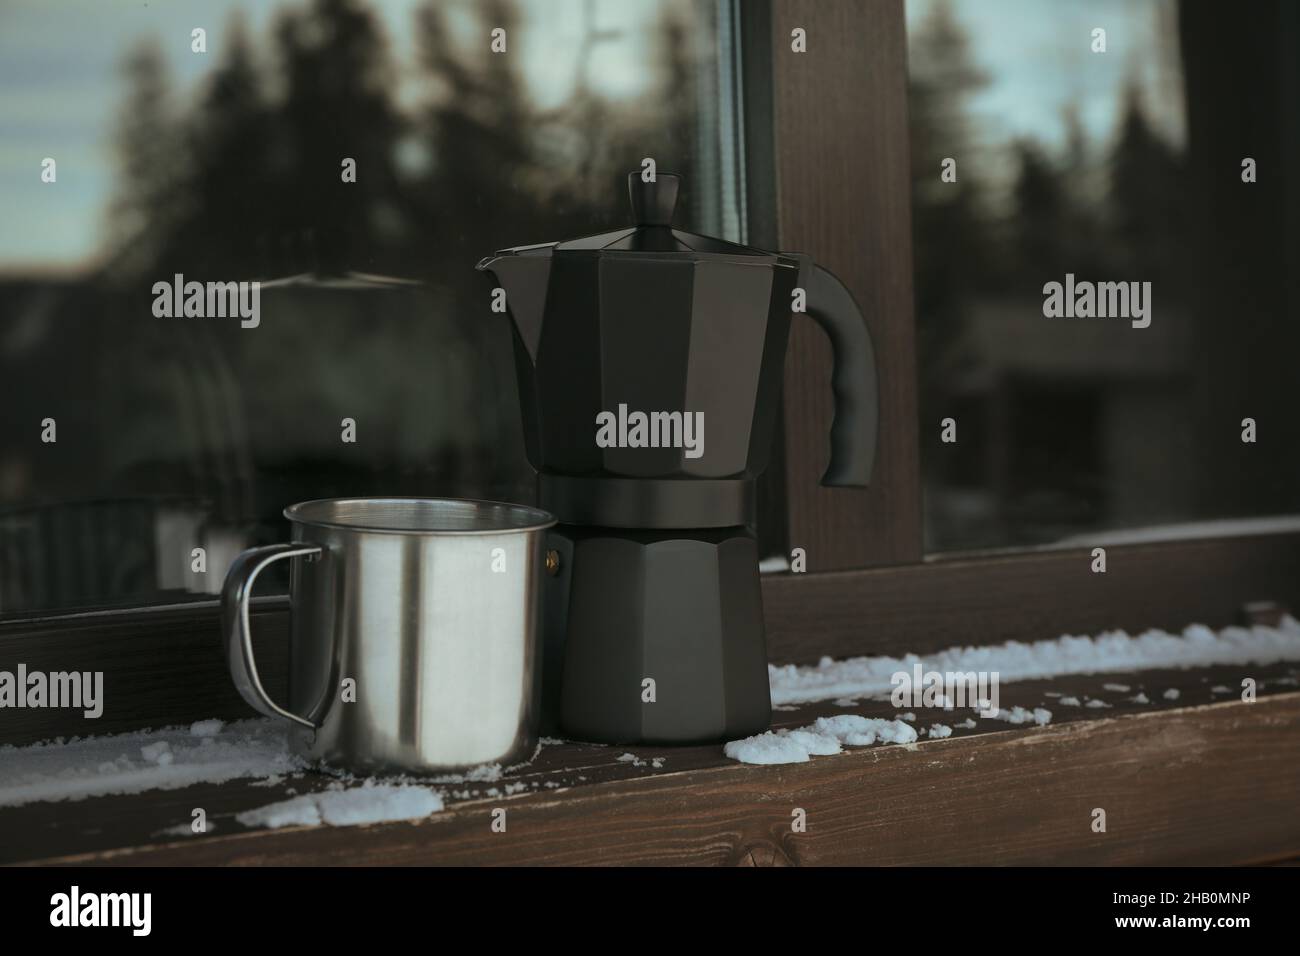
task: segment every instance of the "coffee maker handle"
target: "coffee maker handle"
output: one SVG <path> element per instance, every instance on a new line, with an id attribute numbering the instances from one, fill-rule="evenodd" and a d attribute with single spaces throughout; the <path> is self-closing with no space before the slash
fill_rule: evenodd
<path id="1" fill-rule="evenodd" d="M 281 717 L 313 730 L 318 729 L 319 725 L 282 708 L 273 701 L 263 687 L 256 667 L 249 623 L 249 601 L 256 578 L 265 568 L 276 561 L 296 557 L 320 556 L 322 547 L 302 544 L 276 544 L 246 550 L 236 557 L 227 573 L 222 594 L 222 629 L 229 669 L 233 680 L 242 698 L 257 711 L 269 717 Z"/>
<path id="2" fill-rule="evenodd" d="M 830 437 L 831 451 L 829 465 L 820 483 L 827 486 L 866 487 L 873 471 L 879 423 L 878 376 L 873 342 L 865 318 L 851 293 L 837 277 L 801 253 L 793 257 L 800 262 L 799 285 L 805 290 L 807 312 L 827 333 L 833 348 L 832 388 L 834 397 L 834 415 Z"/>

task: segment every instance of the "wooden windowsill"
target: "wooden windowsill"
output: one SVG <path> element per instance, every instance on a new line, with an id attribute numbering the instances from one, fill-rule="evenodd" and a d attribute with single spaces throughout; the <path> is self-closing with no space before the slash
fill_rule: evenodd
<path id="1" fill-rule="evenodd" d="M 565 743 L 546 746 L 532 763 L 489 783 L 448 785 L 447 809 L 423 820 L 352 827 L 241 828 L 236 813 L 326 786 L 332 778 L 311 772 L 272 786 L 244 781 L 0 809 L 0 862 L 48 864 L 940 864 L 1219 864 L 1261 862 L 1300 856 L 1300 698 L 1294 665 L 1082 676 L 1002 685 L 1002 706 L 1048 707 L 1054 720 L 1042 727 L 979 719 L 974 730 L 957 726 L 972 713 L 916 710 L 920 740 L 912 746 L 879 745 L 783 766 L 747 766 L 728 760 L 718 746 L 624 748 Z M 841 707 L 825 701 L 775 713 L 776 727 L 796 727 L 834 712 L 896 717 L 887 701 Z M 193 807 L 205 808 L 212 831 L 179 839 L 160 832 L 189 821 Z M 1108 709 L 1063 706 L 1048 692 L 1111 702 Z M 1263 685 L 1257 702 L 1241 702 L 1239 686 L 1246 675 Z M 955 728 L 947 739 L 928 739 L 924 731 L 935 722 Z M 507 808 L 507 832 L 492 832 L 492 810 Z M 795 808 L 806 811 L 806 833 L 790 831 Z M 1092 832 L 1095 807 L 1106 810 L 1106 833 Z M 1104 691 L 1103 684 L 1128 684 L 1128 692 Z M 1236 689 L 1230 694 L 1210 692 L 1218 684 Z M 1141 689 L 1151 703 L 1129 701 Z M 507 783 L 525 788 L 507 797 Z"/>

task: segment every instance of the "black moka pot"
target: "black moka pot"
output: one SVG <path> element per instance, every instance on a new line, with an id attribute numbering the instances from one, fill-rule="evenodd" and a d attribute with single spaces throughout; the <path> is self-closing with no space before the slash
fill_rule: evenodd
<path id="1" fill-rule="evenodd" d="M 791 316 L 801 306 L 826 329 L 834 349 L 835 414 L 825 486 L 866 486 L 873 466 L 878 416 L 875 352 L 861 312 L 842 282 L 803 255 L 775 254 L 671 228 L 680 179 L 664 172 L 648 183 L 637 171 L 628 177 L 635 226 L 581 239 L 502 250 L 478 263 L 503 291 L 511 319 L 528 457 L 539 473 L 539 504 L 560 518 L 549 542 L 559 561 L 545 587 L 547 696 L 566 736 L 610 743 L 687 743 L 734 739 L 768 729 L 771 712 L 753 513 L 754 481 L 769 461 Z"/>

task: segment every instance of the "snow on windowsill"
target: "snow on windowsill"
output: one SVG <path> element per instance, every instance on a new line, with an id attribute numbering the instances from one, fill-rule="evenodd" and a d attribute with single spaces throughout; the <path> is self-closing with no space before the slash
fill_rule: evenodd
<path id="1" fill-rule="evenodd" d="M 259 718 L 228 723 L 210 719 L 185 727 L 0 747 L 0 808 L 185 787 L 239 780 L 270 786 L 307 773 L 311 766 L 289 751 L 286 730 L 279 722 Z M 1278 627 L 1227 628 L 1218 633 L 1196 624 L 1178 636 L 1155 630 L 1133 637 L 1121 632 L 1037 642 L 949 649 L 934 655 L 823 660 L 815 667 L 771 666 L 772 701 L 777 706 L 824 700 L 888 698 L 893 674 L 920 665 L 923 671 L 997 671 L 1002 682 L 1079 674 L 1300 660 L 1300 623 L 1287 616 Z M 465 799 L 471 792 L 453 785 L 500 782 L 504 769 L 492 765 L 432 778 L 336 779 L 320 792 L 301 794 L 237 815 L 244 826 L 351 825 L 423 818 L 444 808 L 447 798 Z M 723 751 L 731 758 L 752 763 L 800 762 L 851 747 L 888 743 L 914 746 L 919 736 L 909 722 L 844 714 L 794 730 L 765 734 L 727 744 Z M 1049 710 L 1004 709 L 996 718 L 1015 724 L 1045 724 L 1052 718 Z M 486 790 L 486 796 L 511 795 L 529 787 L 516 781 Z M 929 738 L 947 737 L 948 725 L 934 725 L 927 731 Z M 159 832 L 189 834 L 189 824 L 179 824 Z M 641 767 L 645 761 L 630 753 L 619 760 Z M 974 727 L 970 718 L 954 726 Z"/>
<path id="2" fill-rule="evenodd" d="M 1067 636 L 1028 644 L 1014 641 L 992 646 L 952 648 L 930 655 L 860 657 L 841 660 L 825 658 L 814 667 L 768 666 L 772 701 L 776 708 L 831 699 L 844 707 L 863 699 L 889 699 L 895 673 L 976 673 L 996 674 L 999 683 L 1081 674 L 1188 668 L 1230 664 L 1264 664 L 1300 659 L 1300 622 L 1288 616 L 1276 627 L 1229 627 L 1217 632 L 1202 625 L 1191 625 L 1180 636 L 1154 629 L 1133 637 L 1122 631 L 1106 632 L 1096 637 Z M 917 734 L 862 733 L 854 740 L 826 728 L 819 723 L 808 727 L 764 733 L 725 745 L 725 755 L 742 762 L 764 764 L 806 762 L 811 756 L 839 753 L 844 745 L 867 746 L 877 743 L 914 743 Z M 1015 707 L 1001 710 L 994 718 L 1016 724 L 1047 724 L 1053 716 L 1048 709 Z M 863 727 L 909 727 L 906 713 L 897 721 L 870 720 L 853 714 L 833 719 L 867 723 Z M 1062 706 L 1108 707 L 1104 702 L 1061 698 Z M 952 731 L 946 725 L 934 725 L 930 737 L 947 737 Z M 1176 701 L 1179 691 L 1170 688 L 1162 696 Z M 1132 699 L 1146 704 L 1145 694 Z"/>
<path id="3" fill-rule="evenodd" d="M 1185 669 L 1208 666 L 1300 660 L 1300 622 L 1287 615 L 1277 627 L 1228 627 L 1218 632 L 1202 625 L 1191 625 L 1179 635 L 1153 629 L 1133 637 L 1123 631 L 1104 632 L 1096 637 L 1070 636 L 1030 643 L 1012 641 L 1000 645 L 955 647 L 930 655 L 859 657 L 840 660 L 825 658 L 815 667 L 769 665 L 772 701 L 775 706 L 838 699 L 887 698 L 892 689 L 891 676 L 901 671 L 912 673 L 918 664 L 924 672 L 997 672 L 1002 683 L 1070 675 L 1161 669 Z"/>

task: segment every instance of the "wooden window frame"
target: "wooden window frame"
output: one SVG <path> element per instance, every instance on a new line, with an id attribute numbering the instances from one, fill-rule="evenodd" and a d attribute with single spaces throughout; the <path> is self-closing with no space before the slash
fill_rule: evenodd
<path id="1" fill-rule="evenodd" d="M 906 42 L 903 0 L 832 0 L 775 0 L 772 9 L 772 100 L 780 240 L 783 247 L 809 254 L 848 285 L 869 319 L 879 364 L 880 423 L 875 473 L 870 489 L 820 488 L 832 411 L 829 342 L 811 322 L 794 322 L 786 365 L 785 412 L 785 481 L 790 544 L 804 549 L 816 571 L 916 563 L 923 555 L 914 322 Z M 808 53 L 792 53 L 790 38 L 795 26 L 806 30 Z"/>
<path id="2" fill-rule="evenodd" d="M 821 488 L 831 416 L 829 344 L 813 323 L 795 323 L 786 365 L 783 480 L 789 545 L 805 549 L 810 573 L 766 577 L 763 596 L 772 658 L 807 663 L 826 655 L 933 651 L 950 645 L 1038 639 L 1110 629 L 1180 628 L 1193 621 L 1217 627 L 1244 622 L 1244 607 L 1260 600 L 1300 607 L 1300 534 L 1284 533 L 1108 547 L 1109 572 L 1091 574 L 1091 548 L 926 558 L 923 547 L 918 395 L 912 253 L 910 144 L 907 95 L 907 38 L 904 0 L 774 0 L 763 6 L 771 39 L 771 103 L 780 247 L 806 252 L 840 276 L 861 304 L 872 328 L 880 369 L 880 438 L 872 487 L 862 490 Z M 791 30 L 804 28 L 809 52 L 791 52 Z"/>
<path id="3" fill-rule="evenodd" d="M 1179 628 L 1194 620 L 1215 627 L 1237 622 L 1246 603 L 1265 600 L 1300 607 L 1300 534 L 1288 533 L 1110 547 L 1108 574 L 1091 574 L 1088 548 L 925 559 L 923 547 L 911 227 L 905 0 L 746 0 L 737 8 L 742 35 L 751 243 L 810 254 L 846 282 L 868 315 L 879 359 L 881 418 L 876 474 L 869 489 L 825 489 L 817 484 L 825 464 L 831 412 L 829 345 L 812 323 L 795 322 L 786 362 L 782 451 L 759 496 L 762 519 L 783 522 L 783 543 L 806 549 L 809 573 L 765 575 L 762 584 L 770 659 L 806 663 L 824 656 L 930 651 L 958 644 L 988 644 L 1110 629 Z M 94 728 L 101 734 L 208 717 L 248 717 L 226 674 L 219 636 L 219 603 L 204 603 L 37 615 L 0 621 L 0 657 L 39 670 L 104 670 L 106 691 L 117 703 Z M 282 692 L 289 627 L 287 597 L 255 600 L 253 631 L 265 646 L 263 678 L 273 695 Z M 0 744 L 32 741 L 68 733 L 55 710 L 24 710 L 0 726 Z M 792 53 L 789 38 L 795 26 L 807 31 L 808 53 Z"/>

